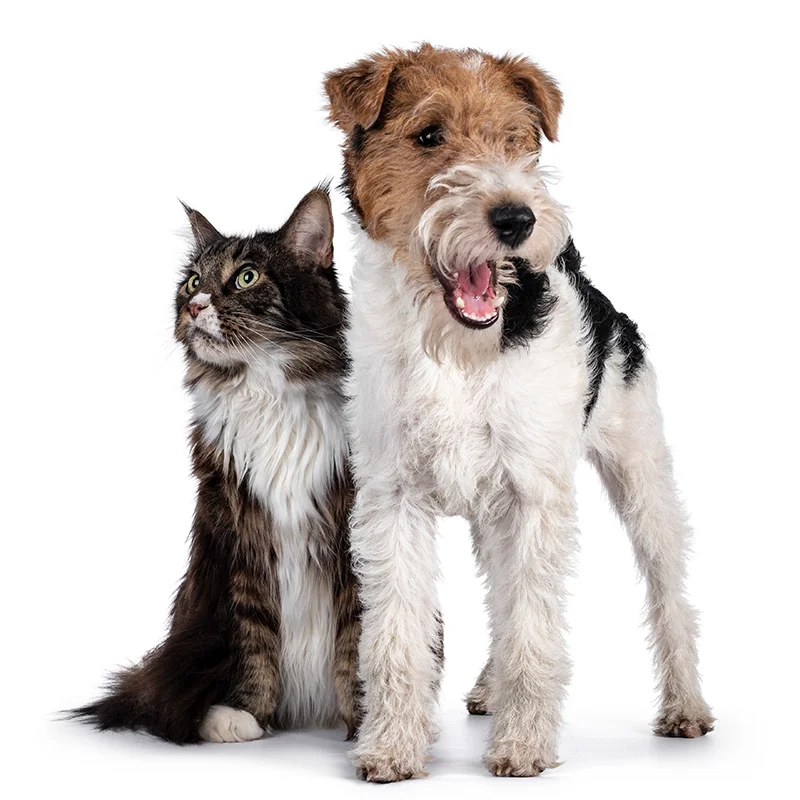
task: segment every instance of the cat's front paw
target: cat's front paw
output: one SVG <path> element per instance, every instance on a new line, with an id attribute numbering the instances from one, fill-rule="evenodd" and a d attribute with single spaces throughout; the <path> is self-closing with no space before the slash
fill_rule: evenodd
<path id="1" fill-rule="evenodd" d="M 231 743 L 251 741 L 259 739 L 263 736 L 264 732 L 254 716 L 245 710 L 237 709 L 222 705 L 214 705 L 208 712 L 199 729 L 199 735 L 204 741 L 216 743 Z"/>
<path id="2" fill-rule="evenodd" d="M 484 758 L 484 764 L 491 774 L 501 777 L 535 777 L 539 775 L 546 769 L 558 766 L 556 759 L 551 755 L 542 753 L 540 749 L 532 745 L 517 741 L 500 741 L 492 743 Z"/>
<path id="3" fill-rule="evenodd" d="M 708 710 L 687 712 L 672 711 L 659 715 L 654 724 L 654 732 L 658 735 L 673 738 L 698 738 L 714 730 L 714 719 Z"/>

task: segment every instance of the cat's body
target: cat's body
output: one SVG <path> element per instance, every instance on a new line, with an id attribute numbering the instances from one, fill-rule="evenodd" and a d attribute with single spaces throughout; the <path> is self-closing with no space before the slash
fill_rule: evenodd
<path id="1" fill-rule="evenodd" d="M 187 386 L 193 399 L 192 458 L 199 485 L 188 570 L 175 598 L 170 633 L 164 642 L 136 666 L 116 677 L 107 698 L 77 711 L 103 728 L 140 728 L 171 741 L 239 741 L 261 737 L 264 728 L 331 727 L 343 718 L 352 737 L 358 725 L 356 658 L 359 624 L 357 593 L 349 561 L 346 529 L 352 494 L 342 413 L 344 299 L 331 266 L 331 217 L 326 193 L 310 192 L 281 231 L 244 238 L 223 238 L 198 213 L 189 211 L 197 248 L 176 299 L 176 336 L 187 348 Z"/>
<path id="2" fill-rule="evenodd" d="M 268 517 L 269 531 L 259 530 L 256 542 L 278 592 L 280 644 L 278 701 L 272 724 L 278 727 L 330 726 L 340 718 L 333 677 L 337 613 L 333 603 L 333 590 L 343 554 L 337 542 L 346 535 L 346 518 L 332 525 L 322 511 L 334 501 L 344 510 L 349 503 L 349 495 L 332 498 L 331 493 L 350 492 L 340 478 L 346 474 L 346 441 L 342 423 L 341 396 L 324 382 L 316 387 L 288 383 L 280 367 L 268 366 L 220 389 L 200 383 L 192 389 L 197 432 L 196 457 L 218 480 L 224 480 L 225 462 L 238 483 L 230 488 L 255 501 Z M 274 552 L 274 565 L 268 561 Z"/>

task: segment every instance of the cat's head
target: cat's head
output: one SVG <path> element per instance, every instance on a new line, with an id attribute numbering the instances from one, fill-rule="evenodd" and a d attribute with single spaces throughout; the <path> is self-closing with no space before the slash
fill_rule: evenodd
<path id="1" fill-rule="evenodd" d="M 202 214 L 186 206 L 195 245 L 185 268 L 176 295 L 175 337 L 184 345 L 192 373 L 236 374 L 257 366 L 273 366 L 298 379 L 316 377 L 327 372 L 340 370 L 343 365 L 342 329 L 347 305 L 333 268 L 333 224 L 330 201 L 326 190 L 317 188 L 306 194 L 283 227 L 274 232 L 258 232 L 251 236 L 226 236 L 218 232 Z"/>

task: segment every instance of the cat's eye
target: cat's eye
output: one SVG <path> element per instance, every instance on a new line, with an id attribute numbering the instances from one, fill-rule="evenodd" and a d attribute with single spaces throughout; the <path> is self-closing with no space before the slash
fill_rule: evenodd
<path id="1" fill-rule="evenodd" d="M 419 132 L 415 137 L 418 144 L 426 148 L 432 148 L 441 145 L 444 141 L 444 131 L 440 125 L 430 125 Z"/>
<path id="2" fill-rule="evenodd" d="M 255 269 L 251 267 L 248 267 L 241 270 L 236 277 L 235 284 L 238 289 L 245 289 L 255 284 L 259 277 L 259 272 Z"/>
<path id="3" fill-rule="evenodd" d="M 187 282 L 186 287 L 188 293 L 192 294 L 196 292 L 200 285 L 200 276 L 195 273 L 190 276 Z"/>

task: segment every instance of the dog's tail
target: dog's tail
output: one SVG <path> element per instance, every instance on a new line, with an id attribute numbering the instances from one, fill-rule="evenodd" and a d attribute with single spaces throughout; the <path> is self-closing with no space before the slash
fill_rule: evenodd
<path id="1" fill-rule="evenodd" d="M 106 696 L 95 702 L 68 712 L 67 717 L 80 719 L 102 730 L 144 730 L 167 741 L 179 744 L 198 742 L 200 725 L 211 706 L 223 700 L 230 690 L 233 656 L 226 637 L 214 619 L 171 632 L 165 641 L 143 659 L 141 663 L 112 676 Z"/>

